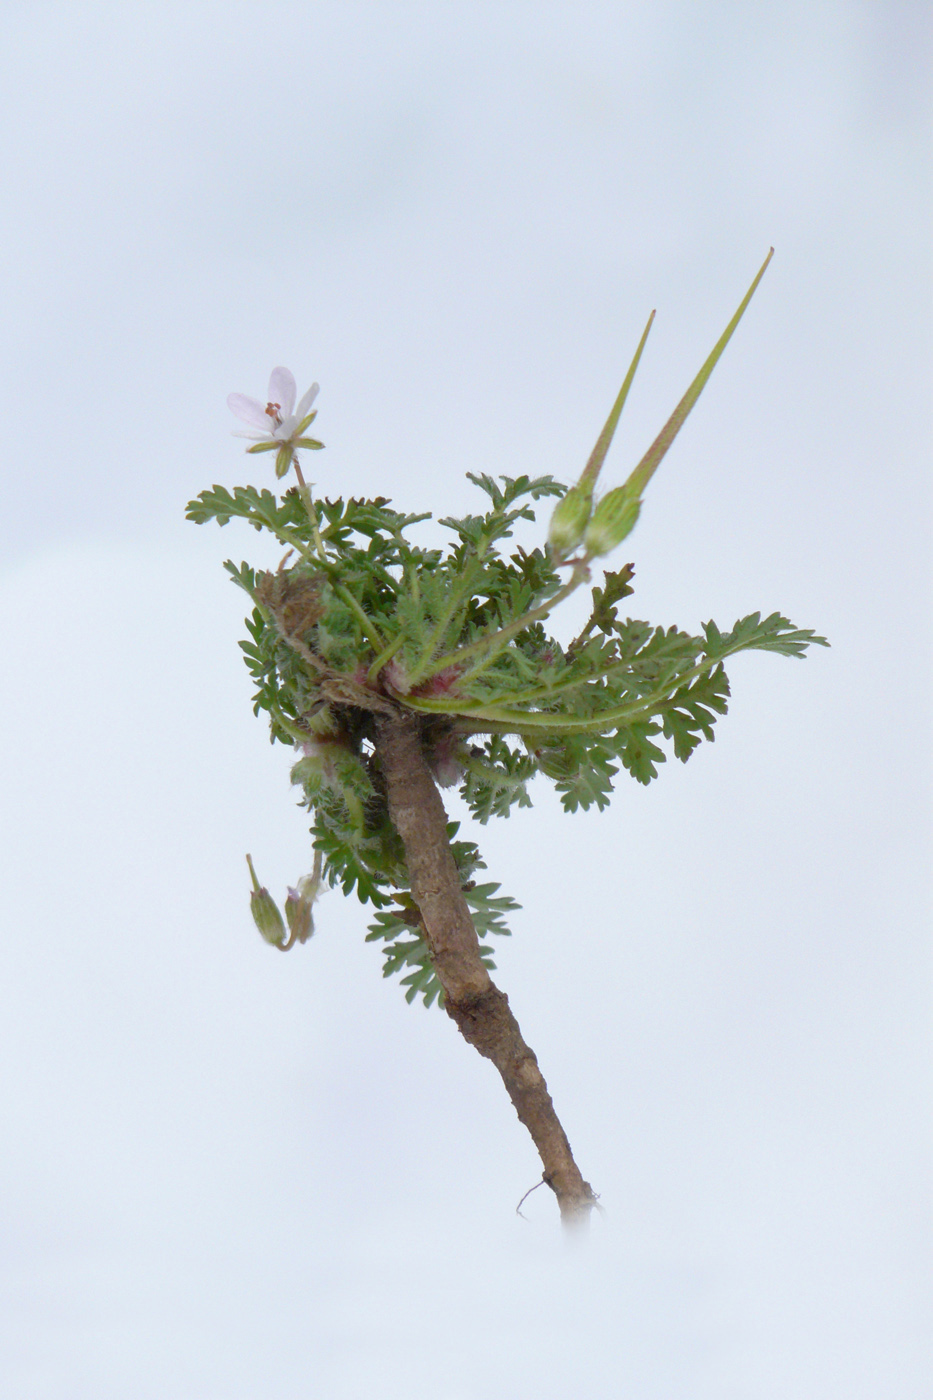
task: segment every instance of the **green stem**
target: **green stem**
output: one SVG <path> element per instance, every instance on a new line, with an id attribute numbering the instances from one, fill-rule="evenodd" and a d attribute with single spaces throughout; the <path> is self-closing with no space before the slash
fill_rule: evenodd
<path id="1" fill-rule="evenodd" d="M 265 519 L 252 513 L 246 518 L 252 523 L 268 529 L 283 543 L 288 545 L 295 551 L 308 563 L 314 565 L 319 562 L 313 553 L 309 551 L 302 541 L 288 529 L 280 525 L 272 525 Z"/>
<path id="2" fill-rule="evenodd" d="M 278 724 L 299 743 L 305 743 L 313 738 L 312 732 L 303 730 L 284 714 L 278 705 L 271 705 L 269 711 L 273 716 Z"/>
<path id="3" fill-rule="evenodd" d="M 374 684 L 380 672 L 383 668 L 401 648 L 405 640 L 404 634 L 401 633 L 379 653 L 367 673 L 367 684 Z"/>
<path id="4" fill-rule="evenodd" d="M 374 625 L 361 605 L 347 588 L 331 580 L 332 586 L 336 594 L 351 610 L 357 618 L 363 631 L 374 650 L 378 653 L 385 648 L 386 642 Z"/>
<path id="5" fill-rule="evenodd" d="M 310 490 L 303 477 L 297 454 L 293 458 L 293 463 L 298 483 L 300 497 L 310 524 L 316 548 L 321 561 L 326 561 L 326 550 L 321 536 L 317 514 L 312 501 Z"/>

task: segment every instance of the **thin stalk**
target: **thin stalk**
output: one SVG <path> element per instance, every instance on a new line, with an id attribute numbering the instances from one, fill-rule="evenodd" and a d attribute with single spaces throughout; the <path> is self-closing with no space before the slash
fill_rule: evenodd
<path id="1" fill-rule="evenodd" d="M 401 633 L 378 654 L 367 673 L 367 683 L 371 685 L 375 683 L 381 670 L 403 646 L 405 639 L 404 634 Z"/>
<path id="2" fill-rule="evenodd" d="M 272 705 L 269 712 L 275 719 L 277 723 L 299 743 L 305 743 L 314 738 L 312 731 L 304 730 L 282 712 L 279 706 Z"/>
<path id="3" fill-rule="evenodd" d="M 287 544 L 303 558 L 308 564 L 315 565 L 319 563 L 315 555 L 307 548 L 303 542 L 286 527 L 278 525 L 272 526 L 260 517 L 255 517 L 251 514 L 247 518 L 249 522 L 270 530 L 283 544 Z"/>
<path id="4" fill-rule="evenodd" d="M 326 549 L 321 536 L 317 514 L 312 501 L 310 490 L 304 479 L 297 454 L 294 455 L 293 464 L 298 483 L 300 497 L 304 506 L 311 528 L 318 555 L 321 561 L 327 561 Z"/>
<path id="5" fill-rule="evenodd" d="M 349 591 L 341 585 L 333 585 L 335 593 L 341 598 L 354 613 L 358 620 L 364 633 L 374 650 L 378 652 L 386 646 L 385 640 L 366 613 L 362 607 Z"/>

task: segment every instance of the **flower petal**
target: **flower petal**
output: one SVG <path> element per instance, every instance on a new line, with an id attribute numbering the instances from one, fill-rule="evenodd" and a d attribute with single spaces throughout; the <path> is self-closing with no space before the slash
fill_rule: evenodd
<path id="1" fill-rule="evenodd" d="M 227 403 L 230 410 L 243 421 L 256 427 L 263 428 L 267 431 L 271 428 L 271 421 L 265 410 L 265 405 L 246 395 L 234 393 L 228 396 Z"/>
<path id="2" fill-rule="evenodd" d="M 276 367 L 270 377 L 268 393 L 270 403 L 279 405 L 283 419 L 291 415 L 294 407 L 297 391 L 295 378 L 286 367 Z"/>
<path id="3" fill-rule="evenodd" d="M 315 382 L 301 399 L 295 411 L 295 415 L 298 420 L 303 419 L 307 414 L 319 391 L 319 385 Z"/>
<path id="4" fill-rule="evenodd" d="M 275 428 L 273 434 L 275 438 L 282 441 L 286 441 L 292 437 L 299 421 L 297 417 L 293 414 L 283 418 L 282 422 Z"/>

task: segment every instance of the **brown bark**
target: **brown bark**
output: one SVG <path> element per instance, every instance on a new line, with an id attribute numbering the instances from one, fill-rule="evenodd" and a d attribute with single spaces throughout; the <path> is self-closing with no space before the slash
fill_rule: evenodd
<path id="1" fill-rule="evenodd" d="M 555 1191 L 564 1225 L 585 1223 L 597 1197 L 579 1171 L 534 1054 L 524 1040 L 505 994 L 494 985 L 480 957 L 478 940 L 447 837 L 444 805 L 423 756 L 419 719 L 410 715 L 374 715 L 376 745 L 386 782 L 390 816 L 404 844 L 413 897 L 419 907 L 436 974 L 444 990 L 446 1009 L 467 1041 L 496 1065 L 519 1117 L 531 1135 L 544 1166 L 544 1180 Z"/>

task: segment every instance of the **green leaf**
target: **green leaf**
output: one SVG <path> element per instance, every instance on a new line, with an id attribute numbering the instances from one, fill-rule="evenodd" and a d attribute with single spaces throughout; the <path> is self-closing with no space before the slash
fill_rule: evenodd
<path id="1" fill-rule="evenodd" d="M 717 715 L 726 713 L 729 693 L 729 683 L 721 664 L 711 673 L 698 677 L 693 683 L 679 689 L 665 706 L 663 712 L 663 733 L 665 737 L 673 739 L 675 756 L 685 762 L 703 739 L 714 740 L 713 726 Z"/>
<path id="2" fill-rule="evenodd" d="M 388 977 L 402 973 L 401 982 L 406 989 L 406 999 L 410 1004 L 420 995 L 426 1007 L 434 1003 L 443 1006 L 443 993 L 434 971 L 429 948 L 420 931 L 422 926 L 420 911 L 409 890 L 405 888 L 396 892 L 394 908 L 379 908 L 370 924 L 366 941 L 383 943 L 383 976 Z M 504 917 L 520 908 L 510 897 L 496 895 L 500 887 L 497 883 L 475 884 L 467 881 L 462 888 L 480 941 L 490 935 L 509 936 Z M 495 970 L 492 949 L 481 941 L 479 950 L 482 962 L 490 970 Z"/>
<path id="3" fill-rule="evenodd" d="M 651 736 L 660 732 L 660 726 L 654 723 L 635 723 L 623 730 L 618 731 L 622 744 L 619 755 L 624 766 L 637 781 L 645 785 L 658 776 L 657 765 L 666 761 L 666 756 L 660 748 L 651 742 Z"/>
<path id="4" fill-rule="evenodd" d="M 786 618 L 775 611 L 762 621 L 760 612 L 756 612 L 736 622 L 731 632 L 722 634 L 714 622 L 704 624 L 706 654 L 712 658 L 719 658 L 742 650 L 753 649 L 771 651 L 790 656 L 803 657 L 809 645 L 829 646 L 827 639 L 818 635 L 811 629 L 798 629 Z"/>

